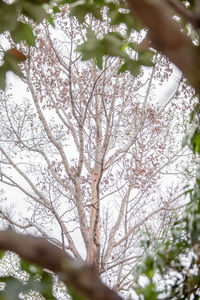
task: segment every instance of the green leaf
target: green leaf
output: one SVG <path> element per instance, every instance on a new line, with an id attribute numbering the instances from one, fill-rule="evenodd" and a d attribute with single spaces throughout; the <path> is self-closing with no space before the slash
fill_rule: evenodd
<path id="1" fill-rule="evenodd" d="M 83 4 L 78 1 L 78 2 L 70 6 L 70 16 L 75 16 L 81 24 L 82 23 L 83 23 L 86 15 L 91 13 L 95 18 L 100 19 L 101 19 L 101 12 L 99 7 L 93 4 L 92 6 L 90 3 L 83 3 Z"/>
<path id="2" fill-rule="evenodd" d="M 51 0 L 28 0 L 31 2 L 35 4 L 40 5 L 47 3 L 51 2 L 49 1 Z"/>
<path id="3" fill-rule="evenodd" d="M 21 264 L 21 269 L 26 272 L 30 275 L 28 283 L 29 285 L 31 284 L 35 290 L 39 291 L 46 299 L 50 300 L 54 300 L 56 299 L 53 295 L 53 279 L 51 275 L 43 270 L 42 268 L 23 259 L 21 259 L 20 266 Z M 37 283 L 37 285 L 34 284 Z M 37 278 L 37 282 L 36 280 Z"/>
<path id="4" fill-rule="evenodd" d="M 23 40 L 27 42 L 28 45 L 33 46 L 35 45 L 35 37 L 32 31 L 31 25 L 23 23 L 22 22 L 18 22 L 15 30 L 11 32 L 11 36 L 12 36 L 14 42 L 17 43 L 18 43 Z"/>
<path id="5" fill-rule="evenodd" d="M 41 294 L 47 299 L 52 300 L 56 300 L 56 299 L 53 295 L 53 280 L 51 275 L 46 272 L 43 272 L 41 280 L 42 287 Z"/>
<path id="6" fill-rule="evenodd" d="M 6 86 L 6 76 L 7 68 L 6 70 L 6 65 L 5 63 L 1 66 L 0 67 L 0 89 L 5 90 Z"/>
<path id="7" fill-rule="evenodd" d="M 15 58 L 7 51 L 6 53 L 5 51 L 5 54 L 3 58 L 5 63 L 5 66 L 7 70 L 5 71 L 12 71 L 17 75 L 20 77 L 23 77 L 23 75 L 18 64 L 20 62 Z"/>
<path id="8" fill-rule="evenodd" d="M 151 284 L 146 285 L 144 288 L 140 287 L 137 288 L 136 291 L 139 295 L 141 295 L 143 296 L 139 298 L 141 299 L 148 300 L 148 299 L 155 300 L 160 299 L 159 295 L 161 293 L 157 291 L 155 289 L 155 284 L 151 282 L 149 283 Z"/>
<path id="9" fill-rule="evenodd" d="M 54 28 L 55 26 L 54 19 L 52 15 L 50 14 L 48 14 L 47 18 L 51 26 L 52 25 Z"/>
<path id="10" fill-rule="evenodd" d="M 124 51 L 124 40 L 123 36 L 119 33 L 115 32 L 111 32 L 104 36 L 103 40 L 102 41 L 102 45 L 104 49 L 106 55 L 109 55 L 114 57 L 118 56 L 122 58 L 128 58 L 128 56 Z"/>
<path id="11" fill-rule="evenodd" d="M 95 58 L 98 66 L 101 70 L 102 66 L 102 60 L 104 55 L 108 55 L 116 57 L 117 56 L 127 59 L 128 55 L 124 52 L 123 48 L 124 44 L 123 37 L 120 33 L 114 32 L 106 34 L 103 39 L 97 39 L 96 35 L 95 34 L 93 30 L 88 29 L 87 34 L 87 41 L 79 46 L 77 47 L 77 51 L 81 52 L 82 56 L 82 60 L 87 60 L 93 58 Z"/>
<path id="12" fill-rule="evenodd" d="M 193 149 L 194 153 L 200 153 L 200 132 L 197 128 L 191 140 L 191 145 Z"/>
<path id="13" fill-rule="evenodd" d="M 31 275 L 35 275 L 36 274 L 41 276 L 43 272 L 43 269 L 40 267 L 23 259 L 21 259 L 20 263 L 21 269 Z"/>
<path id="14" fill-rule="evenodd" d="M 139 52 L 138 55 L 138 61 L 141 65 L 148 66 L 154 66 L 153 60 L 152 62 L 154 56 L 154 52 L 152 51 L 147 51 L 145 52 Z"/>
<path id="15" fill-rule="evenodd" d="M 92 58 L 96 58 L 99 67 L 101 68 L 102 66 L 102 58 L 104 54 L 104 49 L 101 40 L 98 40 L 93 30 L 88 29 L 87 32 L 87 41 L 79 46 L 77 47 L 77 51 L 81 52 L 82 56 L 82 60 L 87 60 Z"/>
<path id="16" fill-rule="evenodd" d="M 85 1 L 75 0 L 60 0 L 58 3 L 58 5 L 62 5 L 61 6 L 65 4 L 69 4 L 76 3 L 77 1 L 77 5 L 81 3 L 79 2 L 83 3 Z"/>
<path id="17" fill-rule="evenodd" d="M 43 7 L 39 5 L 26 1 L 25 2 L 24 0 L 20 2 L 22 9 L 22 13 L 33 20 L 38 24 L 39 23 L 45 18 L 47 17 L 47 14 Z"/>
<path id="18" fill-rule="evenodd" d="M 102 7 L 108 4 L 108 2 L 103 0 L 93 0 L 94 3 L 99 6 Z"/>
<path id="19" fill-rule="evenodd" d="M 190 114 L 190 123 L 192 123 L 194 119 L 195 113 L 194 109 Z"/>
<path id="20" fill-rule="evenodd" d="M 11 31 L 15 29 L 17 23 L 18 13 L 18 6 L 16 3 L 10 4 L 8 4 L 1 0 L 0 3 L 0 33 L 1 33 L 8 30 L 9 31 Z"/>
<path id="21" fill-rule="evenodd" d="M 122 65 L 118 71 L 118 73 L 123 73 L 121 72 L 129 71 L 132 75 L 136 77 L 137 76 L 139 75 L 140 71 L 140 64 L 138 62 L 128 59 L 127 59 L 123 65 Z"/>
<path id="22" fill-rule="evenodd" d="M 27 292 L 31 288 L 17 279 L 10 276 L 6 277 L 1 278 L 1 281 L 6 283 L 6 285 L 4 290 L 2 293 L 2 294 L 4 298 L 1 298 L 7 300 L 19 299 L 19 294 L 23 292 Z"/>
<path id="23" fill-rule="evenodd" d="M 8 71 L 12 71 L 13 72 L 20 77 L 23 77 L 23 75 L 18 64 L 23 60 L 26 58 L 20 51 L 16 50 L 16 54 L 18 55 L 14 56 L 12 51 L 10 50 L 14 50 L 15 52 L 15 49 L 9 49 L 9 50 L 5 52 L 3 59 L 4 63 L 0 67 L 0 88 L 4 90 L 5 90 L 6 84 L 6 74 Z M 20 57 L 17 56 L 20 54 Z"/>
<path id="24" fill-rule="evenodd" d="M 0 259 L 2 259 L 5 254 L 5 251 L 0 251 Z"/>
<path id="25" fill-rule="evenodd" d="M 112 4 L 108 4 L 109 8 L 109 12 L 108 15 L 111 21 L 111 25 L 116 25 L 125 24 L 127 27 L 128 34 L 129 33 L 133 30 L 135 30 L 139 32 L 141 29 L 141 27 L 139 23 L 135 20 L 130 12 L 128 13 L 123 13 L 119 11 L 120 7 L 118 5 L 111 3 Z"/>
<path id="26" fill-rule="evenodd" d="M 2 65 L 0 68 L 0 89 L 4 91 L 6 87 L 6 72 L 4 67 Z"/>
<path id="27" fill-rule="evenodd" d="M 61 12 L 60 8 L 58 6 L 54 6 L 53 8 L 53 12 L 54 14 L 59 13 Z"/>

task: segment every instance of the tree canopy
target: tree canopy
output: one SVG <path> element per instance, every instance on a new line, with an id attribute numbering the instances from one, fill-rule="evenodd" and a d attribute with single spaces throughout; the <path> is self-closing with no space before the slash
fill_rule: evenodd
<path id="1" fill-rule="evenodd" d="M 90 14 L 101 21 L 102 17 L 102 9 L 106 8 L 112 25 L 126 24 L 126 32 L 122 34 L 117 31 L 98 37 L 89 30 L 87 41 L 83 45 L 78 48 L 82 55 L 83 60 L 95 57 L 98 65 L 101 69 L 102 61 L 102 57 L 106 55 L 122 57 L 122 64 L 119 71 L 124 71 L 128 70 L 134 75 L 138 73 L 140 65 L 152 65 L 152 52 L 148 49 L 152 47 L 166 55 L 184 74 L 198 93 L 199 86 L 199 48 L 194 39 L 198 40 L 199 8 L 199 1 L 176 1 L 166 0 L 161 3 L 159 0 L 152 2 L 148 0 L 138 1 L 132 0 L 128 1 L 86 1 L 80 2 L 76 0 L 54 2 L 50 4 L 46 1 L 16 1 L 10 5 L 1 0 L 1 33 L 7 30 L 10 31 L 12 38 L 15 43 L 25 40 L 29 46 L 33 46 L 35 42 L 33 31 L 34 24 L 27 24 L 27 17 L 38 24 L 46 17 L 54 27 L 53 18 L 53 14 L 60 11 L 59 7 L 64 4 L 70 4 L 70 15 L 76 17 L 79 22 L 84 22 L 86 14 Z M 17 74 L 21 74 L 16 64 L 17 61 L 26 59 L 22 53 L 8 50 L 4 55 L 4 63 L 1 67 L 1 87 L 5 87 L 5 73 L 9 70 L 13 71 Z M 147 28 L 148 32 L 146 37 L 139 47 L 129 41 L 131 30 L 136 30 L 138 31 Z M 129 49 L 138 52 L 137 59 L 133 58 Z M 24 21 L 17 18 L 22 15 L 25 17 Z M 178 21 L 173 18 L 174 14 L 178 16 Z M 45 11 L 43 2 L 47 6 Z"/>

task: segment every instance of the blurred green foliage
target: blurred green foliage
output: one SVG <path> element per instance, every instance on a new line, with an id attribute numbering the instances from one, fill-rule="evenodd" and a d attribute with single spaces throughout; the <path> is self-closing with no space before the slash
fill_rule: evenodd
<path id="1" fill-rule="evenodd" d="M 34 291 L 38 292 L 45 299 L 52 300 L 56 299 L 53 293 L 53 279 L 52 274 L 43 270 L 43 269 L 35 265 L 24 260 L 21 260 L 20 267 L 21 270 L 26 272 L 26 278 L 21 279 L 21 280 L 16 278 L 12 276 L 0 276 L 0 282 L 5 283 L 5 287 L 0 293 L 0 300 L 5 300 L 22 299 L 21 296 L 28 294 Z M 4 252 L 1 252 L 1 259 L 3 256 Z"/>
<path id="2" fill-rule="evenodd" d="M 87 30 L 87 40 L 76 49 L 81 53 L 83 60 L 94 59 L 96 60 L 98 67 L 102 69 L 103 63 L 103 57 L 107 55 L 121 58 L 121 66 L 119 72 L 129 71 L 134 77 L 139 74 L 141 66 L 152 66 L 154 53 L 150 50 L 146 51 L 142 50 L 129 40 L 133 30 L 140 31 L 142 28 L 133 18 L 127 9 L 121 10 L 121 5 L 116 4 L 116 1 L 85 0 L 81 1 L 77 0 L 62 0 L 55 2 L 47 3 L 50 1 L 42 0 L 15 0 L 13 4 L 8 4 L 0 0 L 0 33 L 8 31 L 16 44 L 25 41 L 28 46 L 35 46 L 35 37 L 33 33 L 33 26 L 29 23 L 19 21 L 19 16 L 24 15 L 26 19 L 37 25 L 44 19 L 47 18 L 50 24 L 54 26 L 54 14 L 61 12 L 60 7 L 65 4 L 69 4 L 70 16 L 75 17 L 80 23 L 84 25 Z M 95 33 L 89 28 L 87 28 L 85 21 L 88 15 L 91 15 L 98 20 L 102 20 L 102 16 L 106 9 L 111 25 L 118 26 L 122 24 L 126 26 L 126 32 L 123 34 L 118 30 L 107 33 L 98 38 Z M 5 89 L 6 72 L 11 71 L 19 76 L 23 76 L 18 66 L 19 60 L 14 56 L 8 56 L 6 51 L 1 59 L 4 62 L 0 68 L 0 88 Z M 44 4 L 48 3 L 47 10 L 44 9 Z"/>

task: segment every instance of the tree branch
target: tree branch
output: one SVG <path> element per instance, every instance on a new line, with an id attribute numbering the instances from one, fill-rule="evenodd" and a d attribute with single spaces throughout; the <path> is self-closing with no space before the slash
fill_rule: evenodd
<path id="1" fill-rule="evenodd" d="M 200 24 L 200 18 L 199 13 L 195 12 L 197 11 L 192 11 L 188 9 L 180 2 L 176 0 L 166 0 L 167 3 L 181 16 L 188 22 L 192 24 L 192 26 L 196 29 L 198 29 Z"/>
<path id="2" fill-rule="evenodd" d="M 0 250 L 7 250 L 16 252 L 20 257 L 56 273 L 64 283 L 66 283 L 68 287 L 72 288 L 73 290 L 87 299 L 92 300 L 121 300 L 123 299 L 113 291 L 106 286 L 101 281 L 96 275 L 92 267 L 86 264 L 81 260 L 75 260 L 62 250 L 54 245 L 41 238 L 34 237 L 30 235 L 26 235 L 18 234 L 10 228 L 4 231 L 0 231 Z"/>
<path id="3" fill-rule="evenodd" d="M 183 33 L 180 26 L 172 17 L 171 5 L 166 1 L 154 0 L 155 1 L 147 0 L 126 0 L 134 17 L 137 17 L 140 22 L 148 29 L 152 47 L 161 52 L 165 55 L 182 71 L 189 81 L 191 85 L 195 88 L 196 92 L 200 92 L 200 68 L 198 48 L 193 44 L 191 39 L 187 35 Z"/>

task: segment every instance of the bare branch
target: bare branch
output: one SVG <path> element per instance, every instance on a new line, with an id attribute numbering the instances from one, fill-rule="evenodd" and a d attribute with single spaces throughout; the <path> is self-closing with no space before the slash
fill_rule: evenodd
<path id="1" fill-rule="evenodd" d="M 120 241 L 115 242 L 114 247 L 118 246 L 119 245 L 124 241 L 127 240 L 131 233 L 133 233 L 136 229 L 142 225 L 149 219 L 153 216 L 161 211 L 166 210 L 166 211 L 170 211 L 174 210 L 179 209 L 185 206 L 186 205 L 182 205 L 176 208 L 172 207 L 172 208 L 167 206 L 169 205 L 165 205 L 153 211 L 147 215 L 147 216 L 137 223 L 132 227 L 130 228 L 125 236 L 119 240 Z M 182 193 L 174 199 L 171 201 L 173 202 L 184 195 L 184 193 Z"/>

